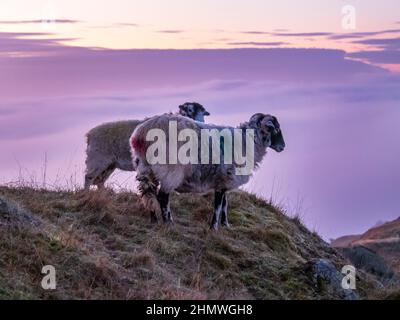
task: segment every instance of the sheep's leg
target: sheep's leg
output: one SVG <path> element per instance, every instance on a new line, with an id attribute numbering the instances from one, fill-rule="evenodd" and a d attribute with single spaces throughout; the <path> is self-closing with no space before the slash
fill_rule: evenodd
<path id="1" fill-rule="evenodd" d="M 95 170 L 87 168 L 86 170 L 85 179 L 84 188 L 85 190 L 89 190 L 91 185 L 93 185 L 96 178 L 98 174 L 98 170 Z"/>
<path id="2" fill-rule="evenodd" d="M 104 186 L 106 181 L 111 175 L 115 170 L 115 164 L 111 164 L 103 171 L 98 175 L 94 181 L 94 184 L 98 186 L 96 187 L 99 189 L 104 189 Z"/>
<path id="3" fill-rule="evenodd" d="M 220 220 L 221 216 L 221 213 L 223 209 L 223 201 L 225 193 L 225 191 L 219 192 L 221 191 L 217 191 L 215 192 L 214 205 L 214 210 L 211 222 L 211 229 L 216 230 L 218 230 Z"/>
<path id="4" fill-rule="evenodd" d="M 223 197 L 222 208 L 221 223 L 223 226 L 228 227 L 230 226 L 228 220 L 228 205 L 227 194 L 225 193 Z"/>
<path id="5" fill-rule="evenodd" d="M 173 221 L 170 208 L 169 193 L 166 193 L 160 190 L 157 197 L 158 200 L 160 205 L 162 216 L 164 222 L 173 222 Z"/>
<path id="6" fill-rule="evenodd" d="M 92 185 L 93 178 L 88 175 L 87 173 L 85 176 L 84 188 L 85 190 L 89 190 L 91 185 Z"/>
<path id="7" fill-rule="evenodd" d="M 115 169 L 115 164 L 113 163 L 104 163 L 100 165 L 99 164 L 95 164 L 89 163 L 87 166 L 85 177 L 85 190 L 89 189 L 91 185 L 95 185 L 100 189 L 104 187 L 104 183 L 109 177 Z"/>
<path id="8" fill-rule="evenodd" d="M 85 183 L 84 188 L 85 190 L 89 190 L 90 188 L 90 186 L 95 185 L 99 188 L 98 183 L 98 178 L 102 171 L 98 170 L 94 171 L 92 171 L 88 172 L 85 176 Z"/>

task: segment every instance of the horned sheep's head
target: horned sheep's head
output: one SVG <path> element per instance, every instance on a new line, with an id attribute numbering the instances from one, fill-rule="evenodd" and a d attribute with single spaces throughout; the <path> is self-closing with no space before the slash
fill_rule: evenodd
<path id="1" fill-rule="evenodd" d="M 285 143 L 280 125 L 276 117 L 268 114 L 257 113 L 251 117 L 249 122 L 251 127 L 253 127 L 260 135 L 264 144 L 266 146 L 271 148 L 277 152 L 282 152 L 285 148 Z"/>
<path id="2" fill-rule="evenodd" d="M 209 116 L 210 114 L 201 104 L 194 102 L 187 102 L 182 105 L 179 106 L 179 114 L 183 116 L 188 117 L 196 121 L 203 122 L 204 122 L 204 118 L 205 116 Z"/>

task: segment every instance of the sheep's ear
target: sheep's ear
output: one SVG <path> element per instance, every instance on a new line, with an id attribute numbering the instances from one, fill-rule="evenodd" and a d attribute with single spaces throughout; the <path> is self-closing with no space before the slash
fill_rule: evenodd
<path id="1" fill-rule="evenodd" d="M 185 104 L 181 105 L 179 107 L 179 114 L 183 116 L 187 116 L 187 108 Z"/>
<path id="2" fill-rule="evenodd" d="M 204 111 L 204 115 L 206 116 L 210 116 L 210 113 L 208 111 Z"/>

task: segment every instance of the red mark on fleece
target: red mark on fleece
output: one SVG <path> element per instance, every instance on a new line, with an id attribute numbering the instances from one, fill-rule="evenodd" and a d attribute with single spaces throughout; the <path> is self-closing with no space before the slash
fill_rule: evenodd
<path id="1" fill-rule="evenodd" d="M 141 138 L 137 139 L 136 137 L 132 137 L 131 141 L 131 145 L 132 147 L 138 155 L 144 155 L 146 150 L 146 143 L 143 138 L 142 140 Z"/>

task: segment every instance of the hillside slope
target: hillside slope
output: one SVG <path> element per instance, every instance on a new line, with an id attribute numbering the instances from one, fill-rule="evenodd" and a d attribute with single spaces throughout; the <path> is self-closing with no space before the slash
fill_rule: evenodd
<path id="1" fill-rule="evenodd" d="M 276 208 L 252 195 L 242 192 L 230 193 L 230 216 L 231 228 L 213 232 L 209 230 L 207 222 L 211 211 L 212 195 L 173 195 L 171 204 L 175 219 L 175 226 L 150 225 L 149 218 L 144 212 L 136 195 L 131 193 L 97 192 L 55 192 L 25 188 L 0 188 L 0 298 L 67 299 L 221 299 L 339 299 L 343 297 L 340 292 L 331 289 L 324 279 L 317 278 L 313 265 L 319 259 L 329 260 L 339 271 L 347 262 L 316 234 L 309 231 L 296 219 L 289 218 Z M 42 266 L 47 264 L 55 266 L 57 274 L 57 290 L 45 291 L 40 287 Z M 363 274 L 359 274 L 356 293 L 363 298 L 372 287 Z"/>
<path id="2" fill-rule="evenodd" d="M 336 248 L 342 248 L 352 246 L 350 245 L 361 237 L 361 235 L 345 235 L 347 236 L 343 236 L 336 239 L 332 239 L 331 241 L 331 245 Z"/>
<path id="3" fill-rule="evenodd" d="M 381 258 L 393 272 L 400 274 L 400 218 L 396 219 L 396 220 L 384 223 L 378 226 L 371 228 L 361 235 L 355 236 L 345 236 L 332 241 L 331 243 L 333 247 L 344 249 L 343 252 L 351 259 L 354 252 L 360 247 L 366 248 Z"/>
<path id="4" fill-rule="evenodd" d="M 376 227 L 374 227 L 370 229 L 363 234 L 361 236 L 357 241 L 357 242 L 362 243 L 363 241 L 378 240 L 382 241 L 386 239 L 386 241 L 395 240 L 400 241 L 400 218 L 397 219 L 389 222 L 387 222 L 382 224 Z"/>

